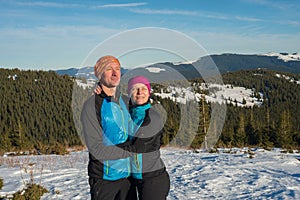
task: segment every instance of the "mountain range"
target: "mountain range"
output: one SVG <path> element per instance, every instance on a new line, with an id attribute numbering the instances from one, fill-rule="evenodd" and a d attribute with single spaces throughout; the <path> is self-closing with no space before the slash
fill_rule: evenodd
<path id="1" fill-rule="evenodd" d="M 141 74 L 156 80 L 170 80 L 198 78 L 206 74 L 216 73 L 216 70 L 222 74 L 235 71 L 262 68 L 283 72 L 287 72 L 296 74 L 300 74 L 300 53 L 295 53 L 291 54 L 285 53 L 278 53 L 256 54 L 249 55 L 243 54 L 234 54 L 224 53 L 224 54 L 204 56 L 193 62 L 171 63 L 173 62 L 157 63 L 145 67 L 132 70 L 121 68 L 123 75 L 129 72 L 132 73 L 127 75 Z M 97 79 L 93 74 L 93 67 L 88 66 L 79 69 L 73 68 L 62 70 L 56 70 L 56 73 L 61 75 L 66 74 L 72 76 L 90 79 Z"/>

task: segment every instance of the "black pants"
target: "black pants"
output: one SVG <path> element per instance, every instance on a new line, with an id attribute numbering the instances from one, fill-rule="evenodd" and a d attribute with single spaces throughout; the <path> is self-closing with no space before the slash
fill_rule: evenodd
<path id="1" fill-rule="evenodd" d="M 137 200 L 136 189 L 137 187 L 138 195 L 138 199 L 141 200 L 166 200 L 167 197 L 170 189 L 170 180 L 169 175 L 166 170 L 163 173 L 158 176 L 150 177 L 145 178 L 141 180 L 133 179 L 130 180 L 131 184 L 129 195 L 128 194 L 127 200 Z"/>
<path id="2" fill-rule="evenodd" d="M 108 181 L 97 178 L 90 177 L 89 179 L 91 198 L 91 200 L 125 200 L 130 186 L 130 183 L 128 179 L 122 179 L 114 181 Z"/>

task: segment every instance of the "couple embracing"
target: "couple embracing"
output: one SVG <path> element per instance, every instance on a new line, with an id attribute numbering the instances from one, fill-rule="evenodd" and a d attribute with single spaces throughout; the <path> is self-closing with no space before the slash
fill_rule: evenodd
<path id="1" fill-rule="evenodd" d="M 119 60 L 112 56 L 102 56 L 96 63 L 94 67 L 94 72 L 99 81 L 96 94 L 90 97 L 85 103 L 81 114 L 81 118 L 85 140 L 89 153 L 88 171 L 91 197 L 94 200 L 149 200 L 166 200 L 170 187 L 170 180 L 164 164 L 160 156 L 160 147 L 162 143 L 162 134 L 163 125 L 160 115 L 151 107 L 150 100 L 151 88 L 149 80 L 143 76 L 135 76 L 128 81 L 127 95 L 122 94 L 118 89 L 121 77 L 121 66 Z"/>

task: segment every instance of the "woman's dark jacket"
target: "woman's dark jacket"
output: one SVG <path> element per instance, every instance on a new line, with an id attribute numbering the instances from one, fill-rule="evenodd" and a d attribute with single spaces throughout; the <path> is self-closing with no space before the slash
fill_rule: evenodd
<path id="1" fill-rule="evenodd" d="M 165 170 L 165 166 L 160 156 L 160 152 L 159 150 L 162 143 L 162 136 L 163 132 L 162 131 L 163 125 L 162 120 L 159 114 L 151 107 L 150 103 L 139 106 L 131 106 L 130 111 L 131 117 L 133 121 L 133 136 L 143 140 L 145 146 L 151 145 L 155 151 L 136 154 L 131 157 L 131 175 L 136 179 L 143 179 L 143 178 L 156 176 L 160 174 Z"/>

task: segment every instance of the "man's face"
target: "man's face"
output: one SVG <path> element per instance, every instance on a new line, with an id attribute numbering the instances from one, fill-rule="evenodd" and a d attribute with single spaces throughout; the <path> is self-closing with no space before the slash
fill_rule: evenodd
<path id="1" fill-rule="evenodd" d="M 120 82 L 121 72 L 121 68 L 119 64 L 115 62 L 113 62 L 111 63 L 105 67 L 104 71 L 101 76 L 101 80 L 100 80 L 103 85 L 109 88 L 117 87 L 118 86 Z"/>

